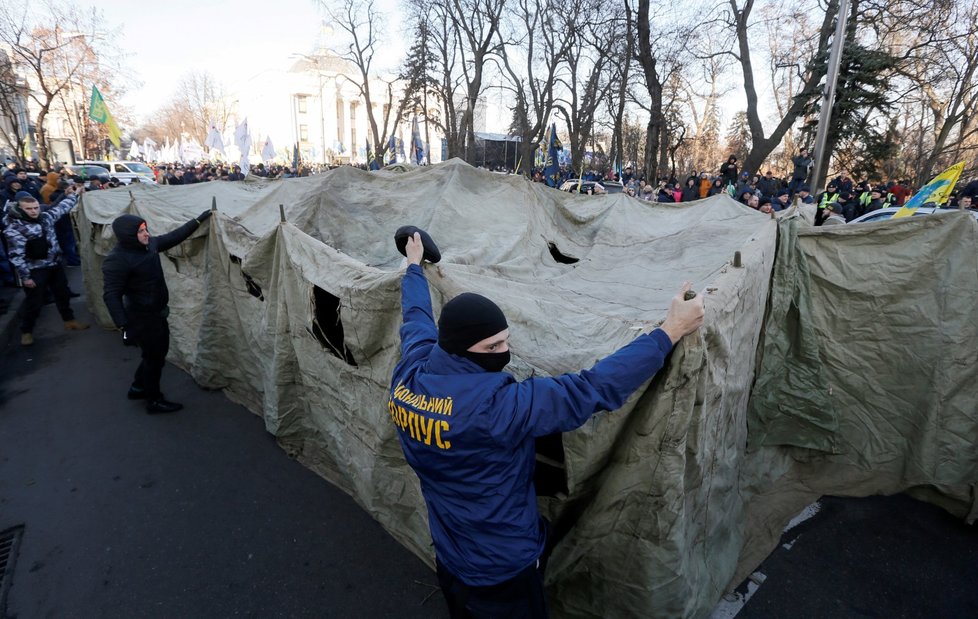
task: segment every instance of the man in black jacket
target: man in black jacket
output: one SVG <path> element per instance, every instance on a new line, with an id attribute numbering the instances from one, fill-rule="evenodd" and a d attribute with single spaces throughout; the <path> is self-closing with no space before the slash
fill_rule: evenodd
<path id="1" fill-rule="evenodd" d="M 792 178 L 789 188 L 792 194 L 797 191 L 799 187 L 805 184 L 809 175 L 811 169 L 813 165 L 813 160 L 806 148 L 802 148 L 797 156 L 793 157 L 792 160 L 794 167 Z"/>
<path id="2" fill-rule="evenodd" d="M 142 359 L 128 393 L 128 399 L 145 399 L 148 413 L 165 413 L 179 411 L 183 405 L 165 400 L 160 388 L 160 379 L 169 347 L 168 306 L 169 297 L 159 254 L 179 244 L 189 237 L 212 213 L 208 210 L 169 233 L 159 236 L 150 236 L 144 219 L 134 215 L 122 215 L 114 220 L 112 226 L 117 239 L 117 244 L 103 262 L 102 269 L 104 282 L 103 299 L 115 325 L 122 330 L 124 345 L 140 345 Z"/>

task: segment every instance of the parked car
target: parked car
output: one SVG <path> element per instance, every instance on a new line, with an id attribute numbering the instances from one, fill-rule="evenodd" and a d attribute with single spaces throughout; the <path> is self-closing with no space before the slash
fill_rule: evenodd
<path id="1" fill-rule="evenodd" d="M 71 176 L 76 176 L 81 178 L 86 181 L 93 178 L 98 178 L 103 182 L 108 182 L 110 178 L 108 171 L 102 166 L 75 163 L 77 164 L 66 165 L 65 168 Z"/>
<path id="2" fill-rule="evenodd" d="M 890 219 L 901 207 L 886 207 L 872 211 L 852 220 L 847 224 L 851 224 L 880 221 Z M 956 209 L 946 209 L 930 207 L 918 207 L 912 216 L 918 216 L 929 215 L 935 212 L 951 212 Z M 971 210 L 972 214 L 978 219 L 978 211 Z"/>
<path id="3" fill-rule="evenodd" d="M 595 192 L 595 186 L 600 187 L 604 192 L 608 194 L 623 193 L 623 187 L 621 183 L 606 181 L 581 181 L 581 179 L 569 179 L 558 188 L 562 191 L 574 193 L 582 193 Z"/>
<path id="4" fill-rule="evenodd" d="M 135 179 L 140 182 L 156 184 L 156 180 L 152 169 L 144 163 L 131 161 L 84 161 L 79 163 L 89 166 L 98 166 L 103 168 L 107 172 L 109 177 L 117 178 L 123 185 L 128 185 Z"/>

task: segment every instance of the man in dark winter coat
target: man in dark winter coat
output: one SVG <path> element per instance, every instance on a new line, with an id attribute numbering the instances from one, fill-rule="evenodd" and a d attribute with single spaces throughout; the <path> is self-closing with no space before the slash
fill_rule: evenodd
<path id="1" fill-rule="evenodd" d="M 28 347 L 34 343 L 33 332 L 36 321 L 44 304 L 45 292 L 50 289 L 67 330 L 84 330 L 90 325 L 76 321 L 70 306 L 70 292 L 62 261 L 62 253 L 55 231 L 55 222 L 69 212 L 76 204 L 77 197 L 73 188 L 69 188 L 60 203 L 42 214 L 39 202 L 27 192 L 20 192 L 15 196 L 16 201 L 9 204 L 4 219 L 4 234 L 7 241 L 10 262 L 17 272 L 26 295 L 21 318 L 21 344 Z"/>
<path id="2" fill-rule="evenodd" d="M 782 189 L 777 195 L 775 199 L 771 201 L 771 206 L 774 211 L 780 211 L 785 210 L 791 206 L 790 201 L 789 189 Z"/>
<path id="3" fill-rule="evenodd" d="M 800 150 L 798 155 L 792 158 L 792 162 L 794 166 L 791 183 L 789 188 L 792 193 L 796 192 L 798 187 L 805 184 L 811 169 L 813 165 L 813 161 L 807 149 Z"/>
<path id="4" fill-rule="evenodd" d="M 728 158 L 727 162 L 722 165 L 720 169 L 720 174 L 723 179 L 725 185 L 731 185 L 736 183 L 738 175 L 737 156 L 732 155 Z"/>
<path id="5" fill-rule="evenodd" d="M 227 175 L 227 181 L 241 181 L 245 180 L 245 175 L 242 173 L 239 165 L 234 165 L 231 173 Z"/>
<path id="6" fill-rule="evenodd" d="M 758 181 L 757 188 L 761 193 L 762 197 L 769 198 L 775 197 L 781 189 L 780 181 L 774 177 L 772 171 L 768 170 L 762 178 Z"/>
<path id="7" fill-rule="evenodd" d="M 407 240 L 408 267 L 402 281 L 401 359 L 393 371 L 389 408 L 406 460 L 418 475 L 428 512 L 439 582 L 451 617 L 506 617 L 539 618 L 549 616 L 543 586 L 548 526 L 539 514 L 533 480 L 536 437 L 577 429 L 598 411 L 617 409 L 661 368 L 675 343 L 701 326 L 704 314 L 702 296 L 685 301 L 688 282 L 674 299 L 661 327 L 639 337 L 581 373 L 518 380 L 503 371 L 510 358 L 508 325 L 502 310 L 490 300 L 473 292 L 460 294 L 443 306 L 436 328 L 428 284 L 420 264 L 427 253 L 419 234 Z"/>
<path id="8" fill-rule="evenodd" d="M 135 215 L 126 214 L 114 219 L 112 226 L 118 243 L 105 259 L 102 268 L 104 282 L 103 299 L 115 325 L 122 330 L 124 344 L 140 346 L 142 359 L 128 393 L 128 399 L 147 401 L 146 410 L 150 413 L 168 413 L 180 410 L 183 405 L 165 400 L 160 388 L 160 379 L 169 347 L 168 306 L 169 296 L 159 255 L 187 239 L 212 213 L 208 210 L 169 233 L 159 236 L 150 236 L 145 220 Z"/>

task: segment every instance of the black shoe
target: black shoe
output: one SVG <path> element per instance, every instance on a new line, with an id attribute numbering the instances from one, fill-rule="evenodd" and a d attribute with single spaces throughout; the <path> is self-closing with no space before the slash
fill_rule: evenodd
<path id="1" fill-rule="evenodd" d="M 161 398 L 160 399 L 149 401 L 146 406 L 146 411 L 151 414 L 160 413 L 169 413 L 178 411 L 183 408 L 183 404 L 168 401 Z"/>
<path id="2" fill-rule="evenodd" d="M 147 398 L 147 394 L 145 390 L 140 388 L 130 386 L 126 397 L 130 400 L 142 400 Z"/>
<path id="3" fill-rule="evenodd" d="M 80 293 L 77 293 L 69 290 L 69 298 L 77 298 L 81 296 Z"/>

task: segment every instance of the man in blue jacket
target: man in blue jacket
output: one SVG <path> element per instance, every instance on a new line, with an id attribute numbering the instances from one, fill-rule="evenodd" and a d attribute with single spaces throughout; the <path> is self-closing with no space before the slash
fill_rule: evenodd
<path id="1" fill-rule="evenodd" d="M 509 361 L 509 331 L 503 312 L 489 299 L 469 292 L 458 296 L 444 306 L 436 329 L 427 281 L 420 266 L 425 249 L 417 233 L 407 241 L 408 268 L 402 282 L 401 360 L 394 369 L 389 407 L 406 459 L 420 479 L 436 554 L 439 581 L 452 617 L 548 617 L 541 562 L 544 553 L 547 526 L 538 511 L 533 481 L 536 437 L 577 429 L 598 411 L 619 409 L 628 397 L 661 368 L 676 341 L 699 328 L 705 315 L 701 295 L 685 302 L 688 282 L 674 299 L 662 327 L 643 335 L 581 373 L 519 381 L 502 371 Z"/>

